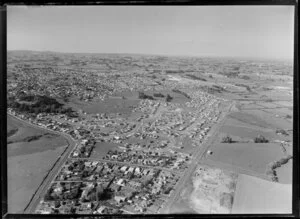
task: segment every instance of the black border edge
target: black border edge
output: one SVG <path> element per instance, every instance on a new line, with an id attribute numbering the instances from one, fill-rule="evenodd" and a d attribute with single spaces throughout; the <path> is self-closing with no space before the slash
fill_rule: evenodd
<path id="1" fill-rule="evenodd" d="M 292 205 L 293 209 L 293 216 L 297 218 L 300 218 L 300 214 L 299 209 L 300 203 L 299 199 L 300 195 L 299 187 L 300 189 L 299 181 L 299 177 L 300 173 L 299 168 L 299 152 L 300 154 L 299 145 L 299 134 L 300 136 L 299 129 L 299 70 L 298 66 L 299 62 L 298 55 L 298 1 L 295 5 L 294 12 L 294 94 L 293 121 L 293 175 L 293 186 L 292 190 L 293 196 L 292 202 L 293 201 Z"/>
<path id="2" fill-rule="evenodd" d="M 206 0 L 201 1 L 197 0 L 175 0 L 131 1 L 103 0 L 101 1 L 73 1 L 69 3 L 61 1 L 46 1 L 40 2 L 36 1 L 12 2 L 7 2 L 8 5 L 43 5 L 47 6 L 64 5 L 135 5 L 180 5 L 184 6 L 193 5 L 217 5 L 221 6 L 232 5 L 255 5 L 259 6 L 268 5 L 289 5 L 294 6 L 294 77 L 293 79 L 294 83 L 293 92 L 294 90 L 293 101 L 293 156 L 293 193 L 292 214 L 267 215 L 251 214 L 244 214 L 240 215 L 236 214 L 224 215 L 188 215 L 182 217 L 192 218 L 255 218 L 291 217 L 300 218 L 300 212 L 299 208 L 300 204 L 300 189 L 299 174 L 300 176 L 299 161 L 299 141 L 298 136 L 300 135 L 299 128 L 299 124 L 300 124 L 298 116 L 299 110 L 299 91 L 298 48 L 298 0 L 267 0 L 259 1 L 253 0 L 233 1 L 224 1 L 216 0 L 212 1 Z M 0 47 L 1 51 L 0 60 L 1 75 L 0 82 L 0 139 L 1 152 L 0 154 L 1 164 L 1 182 L 2 218 L 158 218 L 162 217 L 169 218 L 181 218 L 183 214 L 161 215 L 47 215 L 25 214 L 9 214 L 7 210 L 8 205 L 7 202 L 7 142 L 6 138 L 7 134 L 7 103 L 6 99 L 7 85 L 7 9 L 6 5 L 0 5 L 0 30 L 1 38 Z"/>
<path id="3" fill-rule="evenodd" d="M 32 1 L 34 0 L 28 1 L 7 1 L 3 0 L 9 5 L 32 5 L 30 6 L 39 5 L 46 5 L 50 6 L 61 5 L 115 5 L 180 5 L 184 6 L 193 5 L 201 5 L 210 6 L 217 5 L 215 6 L 237 5 L 294 5 L 298 4 L 296 0 L 238 0 L 103 0 L 97 1 L 93 0 L 83 1 L 61 1 L 57 0 L 47 1 Z"/>
<path id="4" fill-rule="evenodd" d="M 7 34 L 6 36 L 7 30 L 7 13 L 6 6 L 2 5 L 0 8 L 0 21 L 1 19 L 0 25 L 1 29 L 0 30 L 1 37 L 0 48 L 1 53 L 0 58 L 0 65 L 1 71 L 0 88 L 0 140 L 1 152 L 0 156 L 1 162 L 1 191 L 2 209 L 1 213 L 3 218 L 6 213 L 8 209 L 7 198 L 7 147 L 6 143 L 7 131 L 7 122 L 6 117 L 7 119 L 6 113 L 7 115 L 6 88 L 7 84 L 6 79 L 7 68 L 6 64 L 7 62 L 6 58 L 7 54 Z"/>

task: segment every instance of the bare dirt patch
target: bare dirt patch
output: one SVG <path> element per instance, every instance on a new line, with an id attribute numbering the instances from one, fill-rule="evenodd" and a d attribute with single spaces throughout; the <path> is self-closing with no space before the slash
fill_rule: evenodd
<path id="1" fill-rule="evenodd" d="M 208 166 L 200 166 L 196 171 L 193 180 L 193 191 L 190 196 L 190 207 L 198 213 L 217 213 L 215 214 L 224 213 L 230 213 L 232 207 L 235 189 L 235 186 L 237 178 L 237 174 L 231 173 L 220 169 L 207 167 Z"/>

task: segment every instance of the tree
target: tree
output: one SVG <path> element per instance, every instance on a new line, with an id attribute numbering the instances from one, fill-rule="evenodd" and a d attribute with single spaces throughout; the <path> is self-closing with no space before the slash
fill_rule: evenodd
<path id="1" fill-rule="evenodd" d="M 166 102 L 169 102 L 174 98 L 172 97 L 168 94 L 166 98 Z"/>
<path id="2" fill-rule="evenodd" d="M 228 135 L 224 137 L 223 136 L 222 143 L 233 143 L 233 142 L 232 138 Z"/>
<path id="3" fill-rule="evenodd" d="M 260 135 L 258 135 L 254 140 L 255 143 L 267 143 L 270 141 L 268 140 L 264 137 L 265 136 Z"/>
<path id="4" fill-rule="evenodd" d="M 69 171 L 73 171 L 74 167 L 71 165 L 69 165 L 68 168 Z"/>
<path id="5" fill-rule="evenodd" d="M 76 208 L 72 207 L 71 206 L 70 213 L 72 214 L 76 214 Z"/>
<path id="6" fill-rule="evenodd" d="M 54 206 L 55 208 L 59 208 L 61 206 L 60 201 L 56 200 L 58 201 L 55 201 Z"/>

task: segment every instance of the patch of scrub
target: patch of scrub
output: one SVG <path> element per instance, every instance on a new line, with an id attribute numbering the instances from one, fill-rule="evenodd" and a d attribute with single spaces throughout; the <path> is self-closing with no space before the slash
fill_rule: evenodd
<path id="1" fill-rule="evenodd" d="M 222 213 L 226 214 L 231 212 L 237 177 L 237 175 L 220 169 L 207 167 L 208 166 L 201 166 L 197 169 L 193 178 L 193 191 L 190 196 L 190 207 L 198 213 L 202 213 L 204 214 L 209 213 L 213 213 L 218 214 Z"/>
<path id="2" fill-rule="evenodd" d="M 279 166 L 281 167 L 276 168 L 276 173 L 278 180 L 279 183 L 286 184 L 292 184 L 293 176 L 293 161 L 291 158 L 286 164 Z"/>

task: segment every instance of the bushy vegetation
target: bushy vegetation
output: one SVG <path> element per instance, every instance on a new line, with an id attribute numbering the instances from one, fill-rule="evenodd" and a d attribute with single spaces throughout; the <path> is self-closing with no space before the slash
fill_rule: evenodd
<path id="1" fill-rule="evenodd" d="M 233 142 L 232 138 L 228 135 L 222 138 L 222 143 L 233 143 Z"/>
<path id="2" fill-rule="evenodd" d="M 166 96 L 160 93 L 154 93 L 153 96 L 156 97 L 164 97 Z"/>
<path id="3" fill-rule="evenodd" d="M 276 134 L 281 134 L 287 136 L 288 134 L 285 130 L 281 129 L 277 129 L 276 132 Z"/>
<path id="4" fill-rule="evenodd" d="M 266 102 L 272 102 L 274 101 L 270 98 L 269 98 L 264 101 Z"/>
<path id="5" fill-rule="evenodd" d="M 182 91 L 177 89 L 172 89 L 173 92 L 178 93 L 184 96 L 189 99 L 191 99 L 191 97 L 189 95 Z"/>
<path id="6" fill-rule="evenodd" d="M 152 96 L 148 95 L 147 95 L 143 92 L 139 92 L 138 95 L 139 99 L 147 99 L 154 100 L 154 98 Z"/>
<path id="7" fill-rule="evenodd" d="M 293 117 L 290 115 L 286 115 L 286 117 L 284 118 L 290 119 Z"/>
<path id="8" fill-rule="evenodd" d="M 222 87 L 217 85 L 213 85 L 212 87 L 206 86 L 204 87 L 208 93 L 214 94 L 215 92 L 220 93 L 226 90 Z"/>
<path id="9" fill-rule="evenodd" d="M 258 135 L 254 140 L 255 143 L 267 143 L 270 141 L 268 140 L 264 137 L 265 136 L 260 135 Z"/>
<path id="10" fill-rule="evenodd" d="M 288 163 L 289 160 L 292 159 L 292 155 L 288 155 L 284 157 L 277 161 L 271 162 L 267 167 L 267 169 L 266 174 L 271 177 L 271 180 L 275 182 L 278 182 L 278 177 L 275 169 L 276 169 L 287 163 Z"/>
<path id="11" fill-rule="evenodd" d="M 7 105 L 12 108 L 20 112 L 32 113 L 36 114 L 43 113 L 56 113 L 65 114 L 71 117 L 76 117 L 77 115 L 70 107 L 68 108 L 63 108 L 64 104 L 59 103 L 56 99 L 50 97 L 38 95 L 22 95 L 18 97 L 20 101 L 27 101 L 31 103 L 21 103 L 17 101 L 14 97 L 9 97 L 8 100 Z"/>
<path id="12" fill-rule="evenodd" d="M 190 74 L 187 74 L 185 75 L 195 80 L 208 81 L 206 79 L 201 77 Z"/>
<path id="13" fill-rule="evenodd" d="M 182 70 L 166 70 L 167 75 L 168 74 L 172 74 L 183 73 L 185 72 Z"/>
<path id="14" fill-rule="evenodd" d="M 168 94 L 166 98 L 166 102 L 169 102 L 174 98 L 172 97 Z"/>
<path id="15" fill-rule="evenodd" d="M 239 72 L 222 72 L 219 74 L 224 75 L 229 78 L 236 78 L 239 74 Z"/>
<path id="16" fill-rule="evenodd" d="M 246 75 L 244 75 L 240 77 L 242 78 L 240 79 L 249 80 L 250 78 L 250 77 Z"/>

